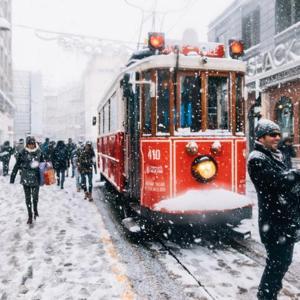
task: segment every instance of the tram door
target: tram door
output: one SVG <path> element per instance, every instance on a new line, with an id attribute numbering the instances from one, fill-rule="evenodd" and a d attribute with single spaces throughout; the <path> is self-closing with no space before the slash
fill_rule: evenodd
<path id="1" fill-rule="evenodd" d="M 140 86 L 133 83 L 139 80 L 139 73 L 134 73 L 135 79 L 132 78 L 126 82 L 123 87 L 127 91 L 124 93 L 125 109 L 125 156 L 125 165 L 126 173 L 127 177 L 126 188 L 129 192 L 130 197 L 137 200 L 140 199 L 140 181 L 141 183 L 140 174 L 140 127 L 139 129 L 140 123 Z"/>

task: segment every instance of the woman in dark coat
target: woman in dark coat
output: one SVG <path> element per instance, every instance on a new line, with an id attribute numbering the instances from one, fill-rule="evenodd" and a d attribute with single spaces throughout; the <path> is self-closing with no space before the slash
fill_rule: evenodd
<path id="1" fill-rule="evenodd" d="M 40 182 L 39 163 L 43 161 L 42 153 L 37 144 L 34 137 L 27 137 L 26 141 L 26 145 L 24 149 L 20 153 L 17 158 L 17 160 L 12 172 L 10 180 L 10 183 L 14 183 L 17 172 L 21 169 L 21 184 L 23 184 L 25 195 L 26 204 L 28 212 L 28 219 L 27 224 L 32 224 L 32 203 L 33 205 L 34 219 L 39 216 L 38 209 L 39 188 Z"/>
<path id="2" fill-rule="evenodd" d="M 277 148 L 280 137 L 280 127 L 272 121 L 263 119 L 259 121 L 256 130 L 256 137 L 255 150 L 251 152 L 248 161 L 248 172 L 257 192 L 259 215 L 259 231 L 262 243 L 264 244 L 267 254 L 266 266 L 258 289 L 258 299 L 270 300 L 277 299 L 277 295 L 282 287 L 282 280 L 292 261 L 294 245 L 299 227 L 299 208 L 300 186 L 300 175 L 295 170 L 289 170 L 283 162 L 281 153 Z"/>
<path id="3" fill-rule="evenodd" d="M 52 159 L 53 166 L 56 171 L 57 177 L 57 185 L 61 185 L 60 186 L 62 190 L 64 188 L 65 172 L 67 168 L 68 162 L 68 155 L 67 148 L 64 142 L 65 141 L 60 140 L 59 142 L 58 140 L 56 147 L 55 147 L 53 152 Z"/>

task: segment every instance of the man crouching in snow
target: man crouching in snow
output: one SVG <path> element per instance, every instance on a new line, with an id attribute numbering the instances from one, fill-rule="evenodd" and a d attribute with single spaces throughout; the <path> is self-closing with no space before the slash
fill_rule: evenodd
<path id="1" fill-rule="evenodd" d="M 25 195 L 26 204 L 28 212 L 28 219 L 27 224 L 32 224 L 32 203 L 33 201 L 34 219 L 39 216 L 38 211 L 38 207 L 39 187 L 40 183 L 39 164 L 43 160 L 42 153 L 37 144 L 34 137 L 27 137 L 26 141 L 26 145 L 24 149 L 20 153 L 17 158 L 17 160 L 12 172 L 10 180 L 10 183 L 14 183 L 16 175 L 19 169 L 21 169 L 21 184 L 23 184 Z"/>
<path id="2" fill-rule="evenodd" d="M 261 240 L 265 247 L 267 256 L 265 269 L 260 282 L 257 295 L 258 299 L 271 300 L 277 299 L 277 295 L 282 287 L 282 280 L 292 261 L 294 245 L 299 227 L 298 221 L 299 217 L 299 192 L 300 178 L 299 171 L 287 169 L 283 161 L 281 152 L 277 149 L 281 136 L 280 129 L 278 125 L 269 120 L 261 119 L 255 129 L 256 139 L 255 149 L 251 153 L 248 160 L 248 172 L 257 192 L 259 213 L 258 221 Z"/>

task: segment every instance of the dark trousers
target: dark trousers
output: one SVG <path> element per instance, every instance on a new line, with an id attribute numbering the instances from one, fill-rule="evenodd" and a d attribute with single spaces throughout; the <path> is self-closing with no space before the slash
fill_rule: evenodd
<path id="1" fill-rule="evenodd" d="M 59 171 L 57 168 L 56 172 L 57 178 L 57 185 L 60 185 L 62 189 L 64 187 L 65 175 L 65 171 L 67 170 L 63 169 L 59 169 Z"/>
<path id="2" fill-rule="evenodd" d="M 37 214 L 38 199 L 39 193 L 39 186 L 29 186 L 23 185 L 24 190 L 25 194 L 25 199 L 29 217 L 32 218 L 32 203 L 33 205 L 33 209 L 35 214 Z"/>
<path id="3" fill-rule="evenodd" d="M 88 185 L 89 183 L 88 192 L 91 193 L 92 191 L 92 186 L 93 188 L 92 183 L 93 173 L 91 172 L 87 173 L 83 173 L 83 175 L 81 172 L 81 182 L 82 190 L 83 188 L 84 192 L 87 192 L 86 177 L 88 178 Z"/>
<path id="4" fill-rule="evenodd" d="M 282 280 L 290 265 L 292 261 L 293 256 L 294 242 L 287 242 L 280 244 L 264 244 L 266 249 L 267 254 L 266 265 L 258 288 L 258 292 L 257 296 L 259 300 L 277 300 L 277 295 L 282 287 Z"/>

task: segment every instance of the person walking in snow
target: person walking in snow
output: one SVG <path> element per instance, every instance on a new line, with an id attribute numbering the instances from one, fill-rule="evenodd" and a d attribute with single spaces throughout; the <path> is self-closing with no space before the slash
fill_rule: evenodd
<path id="1" fill-rule="evenodd" d="M 77 144 L 73 143 L 72 138 L 68 138 L 68 142 L 66 146 L 67 148 L 67 153 L 68 157 L 67 164 L 67 170 L 66 175 L 68 178 L 68 170 L 71 164 L 71 167 L 72 173 L 71 177 L 73 178 L 75 175 L 74 170 L 75 172 L 73 165 L 71 163 L 71 156 L 73 151 L 76 147 L 76 145 Z"/>
<path id="2" fill-rule="evenodd" d="M 34 137 L 30 136 L 26 138 L 26 147 L 22 150 L 18 156 L 10 178 L 10 183 L 13 184 L 18 170 L 21 170 L 21 183 L 24 189 L 26 203 L 28 214 L 28 219 L 27 224 L 32 224 L 32 207 L 33 205 L 34 219 L 39 216 L 38 210 L 39 190 L 40 183 L 39 164 L 40 162 L 44 161 L 41 150 L 39 148 Z"/>
<path id="3" fill-rule="evenodd" d="M 59 187 L 59 184 L 62 190 L 64 187 L 65 175 L 66 169 L 67 171 L 68 157 L 67 148 L 64 142 L 65 141 L 59 140 L 61 141 L 58 141 L 56 146 L 53 152 L 52 159 L 53 166 L 56 171 L 57 177 L 57 184 Z"/>
<path id="4" fill-rule="evenodd" d="M 256 139 L 254 151 L 250 153 L 248 161 L 248 172 L 257 192 L 259 213 L 258 218 L 260 238 L 265 247 L 267 256 L 266 260 L 266 264 L 258 289 L 257 297 L 261 300 L 277 299 L 277 295 L 282 287 L 282 280 L 292 261 L 294 245 L 299 227 L 299 210 L 300 188 L 300 175 L 299 171 L 289 169 L 284 163 L 282 157 L 282 153 L 277 149 L 281 135 L 279 126 L 270 120 L 261 119 L 258 124 L 255 130 Z"/>
<path id="5" fill-rule="evenodd" d="M 3 176 L 9 175 L 8 174 L 9 169 L 9 165 L 10 159 L 11 157 L 14 152 L 14 149 L 10 146 L 10 142 L 9 141 L 5 141 L 2 146 L 0 150 L 0 157 L 2 162 L 3 168 Z"/>
<path id="6" fill-rule="evenodd" d="M 95 159 L 95 153 L 93 149 L 92 144 L 91 142 L 86 142 L 84 149 L 81 151 L 78 160 L 78 168 L 81 175 L 81 182 L 82 190 L 83 188 L 85 194 L 85 198 L 83 199 L 89 199 L 89 201 L 93 201 L 92 195 L 92 191 L 93 185 L 92 186 L 93 171 L 93 167 L 95 171 L 95 175 L 97 173 Z M 87 176 L 88 180 L 89 187 L 87 189 L 86 178 Z"/>
<path id="7" fill-rule="evenodd" d="M 83 143 L 81 142 L 79 142 L 75 149 L 72 151 L 71 158 L 71 162 L 74 169 L 75 179 L 75 181 L 77 192 L 80 192 L 81 186 L 81 176 L 78 167 L 78 160 L 80 156 L 81 152 L 83 149 Z"/>
<path id="8" fill-rule="evenodd" d="M 15 152 L 14 154 L 16 161 L 18 157 L 21 152 L 24 148 L 25 144 L 24 146 L 24 139 L 22 138 L 20 138 L 17 145 L 15 147 Z"/>

